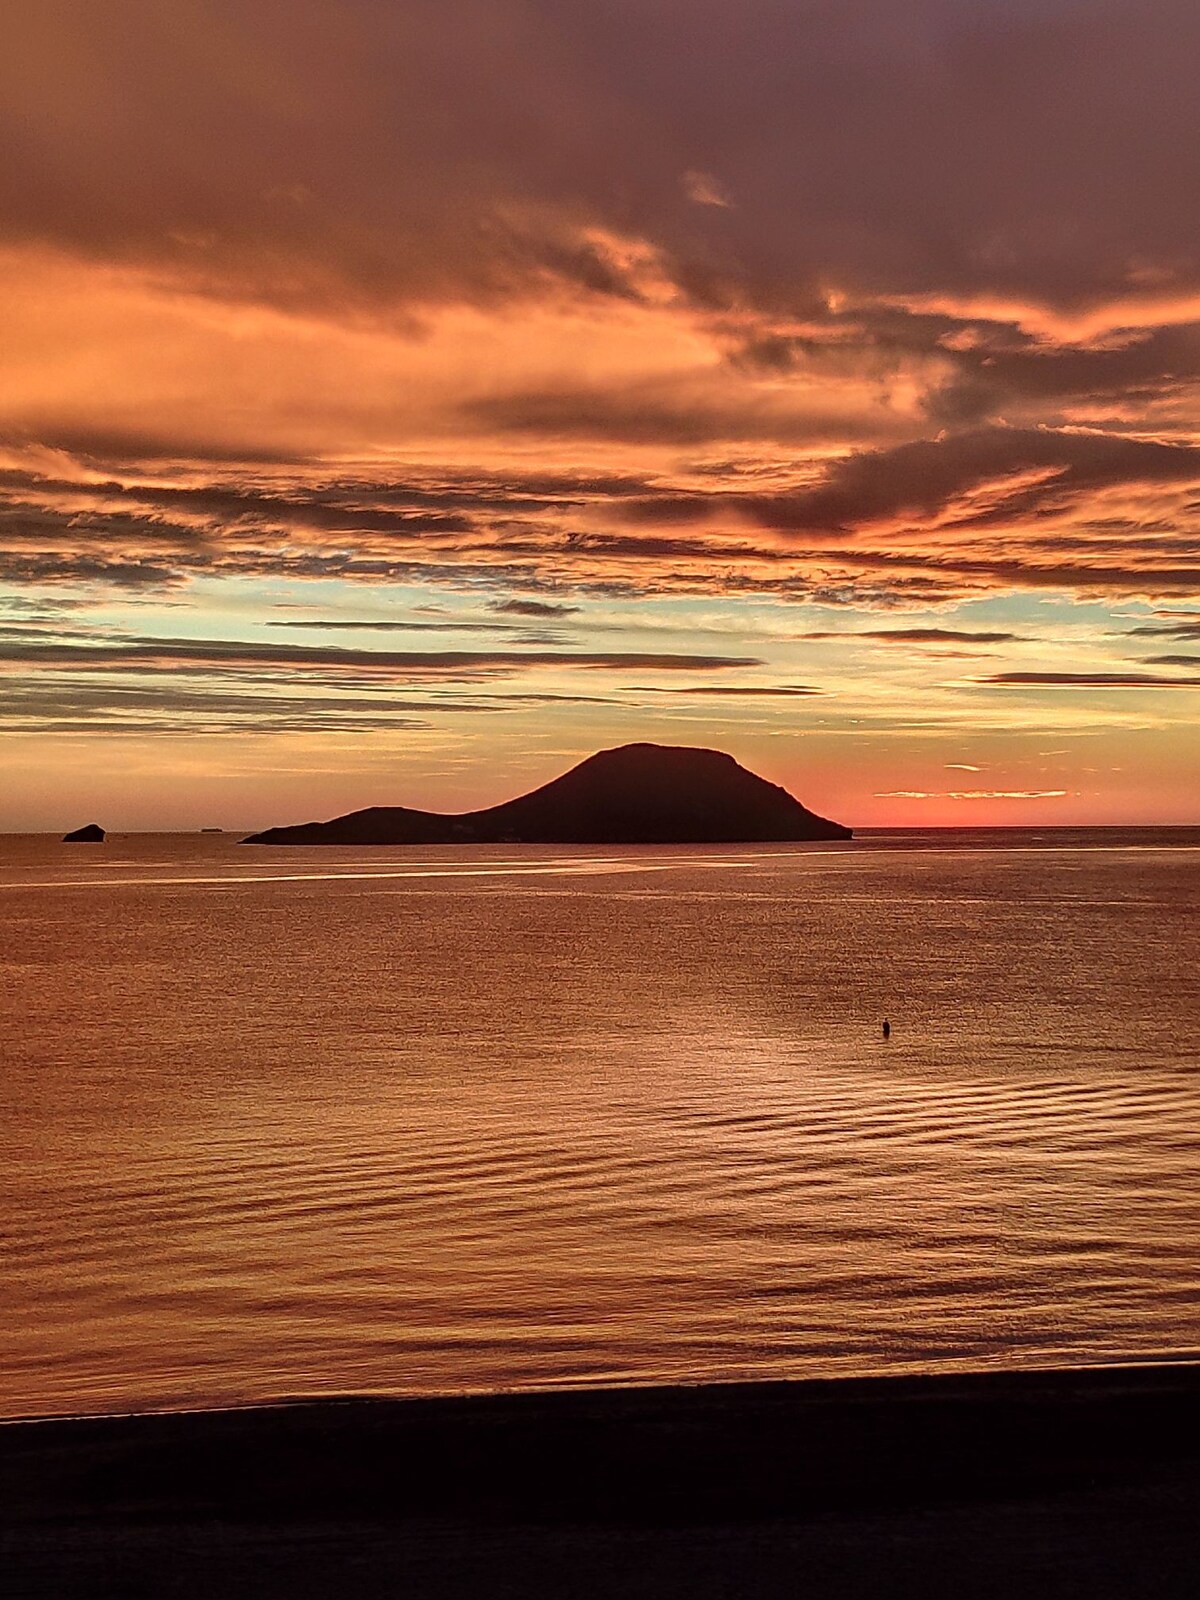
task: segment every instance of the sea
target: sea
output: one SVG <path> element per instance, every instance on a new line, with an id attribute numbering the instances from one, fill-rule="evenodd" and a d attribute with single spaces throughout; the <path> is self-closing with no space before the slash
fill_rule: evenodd
<path id="1" fill-rule="evenodd" d="M 1197 1357 L 1200 1345 L 1200 829 L 875 832 L 841 844 L 713 847 L 305 849 L 242 846 L 235 835 L 128 835 L 91 847 L 39 836 L 0 837 L 0 1416 L 205 1407 L 341 1394 L 401 1395 L 1037 1367 Z"/>

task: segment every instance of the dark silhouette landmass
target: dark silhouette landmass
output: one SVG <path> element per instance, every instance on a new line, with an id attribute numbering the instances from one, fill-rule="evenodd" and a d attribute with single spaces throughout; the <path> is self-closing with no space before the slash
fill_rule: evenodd
<path id="1" fill-rule="evenodd" d="M 273 828 L 249 836 L 243 843 L 288 845 L 597 844 L 670 844 L 779 842 L 849 839 L 851 829 L 811 813 L 785 790 L 748 771 L 727 754 L 711 750 L 646 744 L 634 744 L 594 754 L 566 773 L 526 795 L 483 810 L 450 816 L 400 807 L 371 807 L 325 822 Z"/>
<path id="2" fill-rule="evenodd" d="M 1153 1367 L 517 1394 L 442 1399 L 318 1401 L 221 1412 L 101 1417 L 0 1426 L 0 1563 L 4 1593 L 40 1600 L 72 1596 L 356 1600 L 574 1597 L 578 1600 L 791 1600 L 798 1595 L 860 1600 L 919 1595 L 920 1600 L 1190 1600 L 1200 1592 L 1200 1368 L 1185 1363 Z"/>
<path id="3" fill-rule="evenodd" d="M 90 824 L 68 833 L 64 837 L 62 842 L 82 842 L 103 843 L 106 837 L 105 830 L 96 824 Z"/>

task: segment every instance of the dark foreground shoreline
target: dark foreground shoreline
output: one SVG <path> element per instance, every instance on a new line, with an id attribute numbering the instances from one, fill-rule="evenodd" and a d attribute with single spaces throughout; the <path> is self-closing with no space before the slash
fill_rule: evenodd
<path id="1" fill-rule="evenodd" d="M 459 1596 L 723 1596 L 1190 1597 L 1200 1593 L 1200 1366 L 1191 1364 L 961 1376 L 581 1391 L 399 1401 L 356 1398 L 212 1412 L 0 1424 L 0 1593 L 4 1596 L 206 1597 Z"/>

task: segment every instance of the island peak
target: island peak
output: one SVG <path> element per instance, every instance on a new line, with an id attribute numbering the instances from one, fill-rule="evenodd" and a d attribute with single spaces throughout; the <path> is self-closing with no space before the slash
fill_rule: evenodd
<path id="1" fill-rule="evenodd" d="M 82 827 L 64 835 L 62 842 L 80 842 L 103 843 L 106 838 L 105 830 L 98 825 L 93 823 Z"/>

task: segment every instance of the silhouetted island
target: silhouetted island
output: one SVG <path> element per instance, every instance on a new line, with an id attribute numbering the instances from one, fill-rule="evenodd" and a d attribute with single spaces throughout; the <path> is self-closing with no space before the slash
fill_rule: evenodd
<path id="1" fill-rule="evenodd" d="M 90 824 L 68 833 L 64 837 L 62 842 L 83 842 L 104 843 L 106 836 L 105 830 L 95 824 Z"/>
<path id="2" fill-rule="evenodd" d="M 749 772 L 727 754 L 705 749 L 634 744 L 594 754 L 560 777 L 526 795 L 484 810 L 449 816 L 399 807 L 371 807 L 325 822 L 274 828 L 249 836 L 243 843 L 287 845 L 531 844 L 669 844 L 781 842 L 850 839 L 851 829 L 813 814 L 785 790 Z"/>

